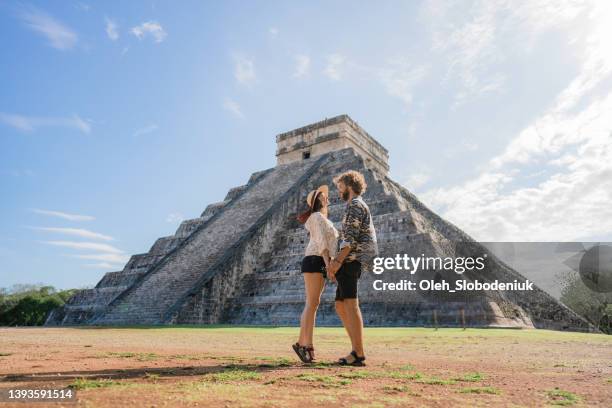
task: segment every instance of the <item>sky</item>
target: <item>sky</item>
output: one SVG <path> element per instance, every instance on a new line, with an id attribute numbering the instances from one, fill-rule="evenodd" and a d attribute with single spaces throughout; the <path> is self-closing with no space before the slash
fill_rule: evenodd
<path id="1" fill-rule="evenodd" d="M 129 1 L 76 1 L 48 2 L 0 0 L 0 288 L 22 283 L 46 283 L 63 289 L 93 286 L 106 272 L 121 270 L 132 254 L 146 253 L 157 238 L 174 234 L 182 220 L 198 217 L 208 204 L 222 200 L 229 189 L 246 183 L 251 173 L 275 166 L 275 135 L 329 117 L 347 113 L 390 151 L 390 176 L 417 195 L 427 206 L 480 241 L 612 241 L 612 2 L 603 1 L 361 1 Z"/>

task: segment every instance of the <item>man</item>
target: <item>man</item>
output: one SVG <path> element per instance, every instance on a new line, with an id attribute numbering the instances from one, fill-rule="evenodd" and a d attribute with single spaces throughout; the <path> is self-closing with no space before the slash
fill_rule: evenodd
<path id="1" fill-rule="evenodd" d="M 327 273 L 330 279 L 337 282 L 335 304 L 336 310 L 350 338 L 353 349 L 349 355 L 338 360 L 340 364 L 345 365 L 363 366 L 365 358 L 363 344 L 363 321 L 357 297 L 358 280 L 361 275 L 361 271 L 371 265 L 371 261 L 378 253 L 377 240 L 369 208 L 361 196 L 365 191 L 367 186 L 363 175 L 356 171 L 348 171 L 335 178 L 334 182 L 338 189 L 340 197 L 348 203 L 346 213 L 343 219 L 337 254 L 335 258 L 331 259 Z"/>

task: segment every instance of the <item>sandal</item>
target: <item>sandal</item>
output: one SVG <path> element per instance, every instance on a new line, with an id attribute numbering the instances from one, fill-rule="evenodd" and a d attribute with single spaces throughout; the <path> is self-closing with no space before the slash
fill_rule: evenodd
<path id="1" fill-rule="evenodd" d="M 349 355 L 353 357 L 353 359 L 350 363 L 346 357 L 343 357 L 338 360 L 339 365 L 361 366 L 365 366 L 364 360 L 367 358 L 365 356 L 361 357 L 358 357 L 355 351 L 353 349 Z"/>
<path id="2" fill-rule="evenodd" d="M 306 351 L 308 354 L 310 362 L 315 362 L 315 358 L 314 347 L 311 345 L 306 347 Z"/>
<path id="3" fill-rule="evenodd" d="M 291 346 L 302 362 L 311 364 L 314 354 L 313 352 L 312 357 L 310 352 L 306 346 L 301 346 L 298 341 L 296 343 Z"/>

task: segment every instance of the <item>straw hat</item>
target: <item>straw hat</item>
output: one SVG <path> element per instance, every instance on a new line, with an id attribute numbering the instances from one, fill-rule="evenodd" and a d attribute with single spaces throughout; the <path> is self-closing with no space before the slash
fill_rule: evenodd
<path id="1" fill-rule="evenodd" d="M 311 191 L 308 195 L 306 199 L 308 205 L 312 210 L 314 203 L 314 201 L 318 193 L 323 193 L 327 196 L 329 196 L 329 189 L 327 185 L 322 185 L 316 189 Z"/>

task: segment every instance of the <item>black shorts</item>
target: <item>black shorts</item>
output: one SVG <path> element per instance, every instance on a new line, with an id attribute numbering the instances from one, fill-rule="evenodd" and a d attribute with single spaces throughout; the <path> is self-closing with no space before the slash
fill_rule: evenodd
<path id="1" fill-rule="evenodd" d="M 314 255 L 310 255 L 304 257 L 301 264 L 301 272 L 304 273 L 313 272 L 317 272 L 322 273 L 324 278 L 328 277 L 327 276 L 325 265 L 323 257 Z"/>
<path id="2" fill-rule="evenodd" d="M 358 261 L 344 262 L 335 275 L 337 282 L 337 287 L 335 299 L 337 301 L 341 301 L 345 299 L 353 299 L 357 298 L 358 280 L 361 275 L 361 263 Z"/>

